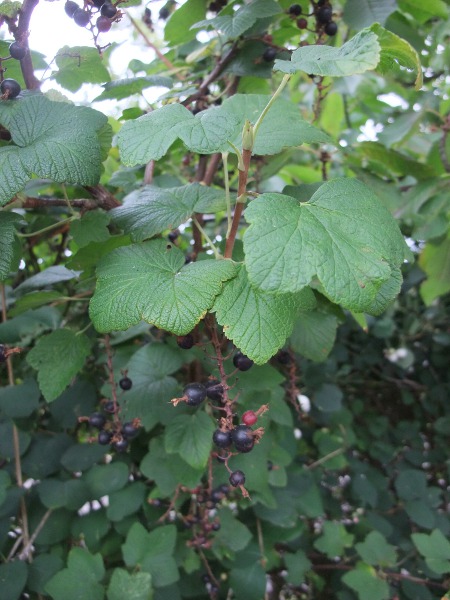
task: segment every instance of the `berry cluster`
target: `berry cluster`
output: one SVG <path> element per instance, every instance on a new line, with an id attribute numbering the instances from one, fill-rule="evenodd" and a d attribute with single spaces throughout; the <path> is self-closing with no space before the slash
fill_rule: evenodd
<path id="1" fill-rule="evenodd" d="M 308 28 L 308 20 L 304 17 L 314 16 L 316 20 L 316 31 L 319 33 L 324 32 L 327 36 L 332 36 L 336 35 L 338 28 L 336 23 L 332 19 L 333 12 L 331 4 L 328 0 L 318 0 L 316 4 L 313 1 L 314 9 L 312 15 L 299 16 L 303 13 L 302 7 L 298 4 L 294 4 L 289 7 L 288 12 L 291 18 L 296 20 L 297 27 L 302 30 Z"/>
<path id="2" fill-rule="evenodd" d="M 108 32 L 111 28 L 113 22 L 118 20 L 121 16 L 120 11 L 108 0 L 93 0 L 82 8 L 73 0 L 67 0 L 64 7 L 66 14 L 73 19 L 76 24 L 81 27 L 87 27 L 89 24 L 93 29 L 94 25 L 90 21 L 95 15 L 99 15 L 96 19 L 95 26 L 98 33 L 103 32 Z"/>

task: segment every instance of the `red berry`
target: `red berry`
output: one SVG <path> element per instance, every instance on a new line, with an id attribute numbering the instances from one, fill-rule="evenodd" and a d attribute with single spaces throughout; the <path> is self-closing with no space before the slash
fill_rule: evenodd
<path id="1" fill-rule="evenodd" d="M 305 29 L 308 27 L 308 23 L 306 19 L 305 18 L 301 18 L 296 21 L 298 29 Z"/>
<path id="2" fill-rule="evenodd" d="M 257 422 L 258 418 L 255 412 L 250 410 L 245 412 L 242 416 L 242 421 L 245 425 L 250 426 L 254 425 Z"/>

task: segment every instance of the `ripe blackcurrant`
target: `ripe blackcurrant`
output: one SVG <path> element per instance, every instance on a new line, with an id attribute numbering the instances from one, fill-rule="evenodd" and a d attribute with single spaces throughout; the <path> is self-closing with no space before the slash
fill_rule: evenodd
<path id="1" fill-rule="evenodd" d="M 224 431 L 217 429 L 214 433 L 212 438 L 215 445 L 221 448 L 227 448 L 231 446 L 232 442 L 232 437 L 230 431 Z"/>
<path id="2" fill-rule="evenodd" d="M 121 452 L 125 451 L 128 448 L 129 444 L 128 440 L 124 438 L 123 438 L 119 440 L 115 442 L 114 442 L 113 446 L 116 451 Z"/>
<path id="3" fill-rule="evenodd" d="M 111 29 L 111 25 L 112 25 L 111 21 L 108 17 L 102 16 L 101 16 L 97 18 L 96 22 L 96 26 L 99 32 L 107 32 Z"/>
<path id="4" fill-rule="evenodd" d="M 337 24 L 333 21 L 331 21 L 327 23 L 324 29 L 325 33 L 329 36 L 333 36 L 337 34 L 338 28 Z"/>
<path id="5" fill-rule="evenodd" d="M 239 485 L 244 485 L 245 481 L 245 475 L 242 471 L 238 470 L 232 472 L 229 478 L 230 484 L 234 487 L 241 486 Z"/>
<path id="6" fill-rule="evenodd" d="M 166 7 L 162 7 L 159 12 L 159 18 L 165 20 L 170 16 L 170 12 L 168 8 Z"/>
<path id="7" fill-rule="evenodd" d="M 115 6 L 110 2 L 106 2 L 102 5 L 101 10 L 101 15 L 110 19 L 111 19 L 116 16 L 117 12 L 117 10 Z"/>
<path id="8" fill-rule="evenodd" d="M 98 429 L 102 429 L 106 422 L 106 417 L 101 413 L 96 412 L 89 416 L 89 424 L 93 427 L 97 428 Z"/>
<path id="9" fill-rule="evenodd" d="M 250 452 L 254 446 L 254 442 L 253 431 L 250 426 L 243 424 L 239 425 L 232 430 L 232 439 L 234 444 L 237 451 L 243 453 Z"/>
<path id="10" fill-rule="evenodd" d="M 250 426 L 254 425 L 257 421 L 258 417 L 254 411 L 249 410 L 245 412 L 242 416 L 242 421 L 245 425 Z"/>
<path id="11" fill-rule="evenodd" d="M 277 53 L 276 49 L 271 47 L 267 47 L 264 52 L 262 56 L 264 61 L 268 62 L 272 62 L 275 58 Z"/>
<path id="12" fill-rule="evenodd" d="M 73 13 L 73 18 L 76 24 L 81 27 L 85 27 L 89 24 L 91 16 L 89 12 L 84 10 L 80 8 L 79 8 Z"/>
<path id="13" fill-rule="evenodd" d="M 68 0 L 64 5 L 64 9 L 67 15 L 71 18 L 73 18 L 75 11 L 76 11 L 80 8 L 78 4 L 72 0 Z"/>
<path id="14" fill-rule="evenodd" d="M 194 343 L 194 337 L 189 332 L 189 334 L 182 336 L 178 336 L 177 339 L 177 345 L 182 349 L 190 349 L 193 347 Z"/>
<path id="15" fill-rule="evenodd" d="M 102 5 L 103 5 L 105 0 L 92 0 L 93 5 L 97 8 L 100 9 Z"/>
<path id="16" fill-rule="evenodd" d="M 5 362 L 7 357 L 6 354 L 6 349 L 4 345 L 2 344 L 0 344 L 0 363 L 1 363 Z"/>
<path id="17" fill-rule="evenodd" d="M 104 430 L 100 430 L 98 436 L 98 443 L 102 445 L 107 445 L 110 443 L 112 436 L 113 435 L 109 432 Z"/>
<path id="18" fill-rule="evenodd" d="M 129 440 L 133 438 L 138 434 L 139 430 L 139 429 L 134 426 L 132 422 L 128 422 L 123 424 L 121 432 L 124 438 L 128 439 Z"/>
<path id="19" fill-rule="evenodd" d="M 301 29 L 306 29 L 308 26 L 308 22 L 305 18 L 301 18 L 296 21 L 296 23 L 298 28 Z"/>
<path id="20" fill-rule="evenodd" d="M 317 19 L 319 23 L 324 24 L 329 22 L 332 18 L 332 8 L 327 6 L 323 6 L 318 10 L 317 15 Z"/>
<path id="21" fill-rule="evenodd" d="M 112 414 L 115 412 L 116 406 L 115 408 L 115 404 L 113 401 L 109 401 L 104 404 L 103 409 L 106 413 Z"/>
<path id="22" fill-rule="evenodd" d="M 171 242 L 175 242 L 176 240 L 179 236 L 179 231 L 176 229 L 168 233 L 168 238 Z"/>
<path id="23" fill-rule="evenodd" d="M 17 60 L 22 60 L 26 55 L 27 50 L 17 42 L 14 42 L 10 44 L 9 48 L 9 52 L 11 57 Z"/>
<path id="24" fill-rule="evenodd" d="M 218 380 L 214 379 L 212 380 L 208 380 L 205 384 L 207 397 L 213 401 L 221 401 L 223 398 L 223 386 Z"/>
<path id="25" fill-rule="evenodd" d="M 119 380 L 119 385 L 122 390 L 127 391 L 131 389 L 132 387 L 132 380 L 128 377 L 124 377 Z"/>
<path id="26" fill-rule="evenodd" d="M 233 359 L 233 363 L 236 368 L 241 371 L 246 371 L 250 369 L 253 365 L 254 364 L 252 360 L 243 354 L 243 353 L 239 351 L 234 355 Z"/>
<path id="27" fill-rule="evenodd" d="M 302 14 L 302 7 L 298 4 L 294 4 L 290 6 L 288 10 L 289 14 L 295 16 L 300 16 L 298 15 Z"/>
<path id="28" fill-rule="evenodd" d="M 206 396 L 206 389 L 204 385 L 200 383 L 191 383 L 184 387 L 183 394 L 186 398 L 186 403 L 190 406 L 197 406 L 205 400 Z"/>
<path id="29" fill-rule="evenodd" d="M 7 78 L 2 81 L 0 85 L 0 90 L 2 95 L 7 95 L 8 99 L 12 99 L 18 96 L 21 91 L 20 85 L 15 79 Z"/>

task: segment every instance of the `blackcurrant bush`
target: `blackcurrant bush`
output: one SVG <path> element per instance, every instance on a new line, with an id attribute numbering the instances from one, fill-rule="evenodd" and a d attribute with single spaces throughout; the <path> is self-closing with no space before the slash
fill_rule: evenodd
<path id="1" fill-rule="evenodd" d="M 231 446 L 232 442 L 232 437 L 230 431 L 224 431 L 217 429 L 214 433 L 212 438 L 215 445 L 221 448 L 227 448 Z"/>
<path id="2" fill-rule="evenodd" d="M 190 349 L 193 347 L 195 340 L 194 342 L 194 337 L 189 332 L 189 334 L 182 336 L 178 336 L 177 339 L 177 345 L 182 349 Z"/>
<path id="3" fill-rule="evenodd" d="M 89 416 L 89 424 L 93 427 L 97 428 L 98 429 L 102 429 L 106 422 L 106 417 L 101 413 L 96 412 Z"/>
<path id="4" fill-rule="evenodd" d="M 73 18 L 75 11 L 76 11 L 80 8 L 78 4 L 72 0 L 68 0 L 64 5 L 64 9 L 67 15 L 71 18 Z"/>
<path id="5" fill-rule="evenodd" d="M 324 29 L 325 33 L 329 36 L 333 36 L 337 34 L 338 28 L 337 24 L 333 21 L 331 21 L 327 23 Z"/>
<path id="6" fill-rule="evenodd" d="M 113 401 L 109 401 L 104 404 L 103 409 L 106 413 L 113 414 L 115 411 L 115 404 Z"/>
<path id="7" fill-rule="evenodd" d="M 10 44 L 9 48 L 9 52 L 11 57 L 17 60 L 22 60 L 26 55 L 27 50 L 17 42 L 14 42 Z"/>
<path id="8" fill-rule="evenodd" d="M 301 18 L 296 21 L 296 23 L 298 28 L 301 29 L 306 29 L 308 26 L 308 22 L 305 18 Z"/>
<path id="9" fill-rule="evenodd" d="M 128 422 L 123 424 L 121 432 L 124 438 L 128 439 L 129 440 L 133 438 L 138 434 L 139 430 L 139 429 L 134 426 L 132 422 Z"/>
<path id="10" fill-rule="evenodd" d="M 232 430 L 232 439 L 234 444 L 237 451 L 243 453 L 251 451 L 254 445 L 254 441 L 253 432 L 250 426 L 243 424 L 239 425 Z"/>
<path id="11" fill-rule="evenodd" d="M 89 12 L 84 10 L 80 8 L 79 8 L 73 13 L 73 18 L 76 24 L 81 27 L 85 27 L 89 24 L 91 16 Z"/>
<path id="12" fill-rule="evenodd" d="M 233 359 L 233 363 L 236 368 L 241 371 L 246 371 L 250 369 L 253 365 L 254 364 L 252 360 L 243 354 L 243 353 L 239 351 L 234 355 Z"/>
<path id="13" fill-rule="evenodd" d="M 96 23 L 97 30 L 100 32 L 108 32 L 111 28 L 112 23 L 110 19 L 109 18 L 104 16 L 101 16 L 97 18 Z"/>
<path id="14" fill-rule="evenodd" d="M 317 19 L 319 23 L 324 24 L 329 22 L 332 18 L 332 8 L 327 6 L 323 6 L 318 10 L 317 15 Z"/>
<path id="15" fill-rule="evenodd" d="M 294 16 L 300 16 L 298 15 L 302 14 L 302 7 L 298 4 L 294 4 L 290 6 L 288 10 L 289 14 L 290 14 Z"/>
<path id="16" fill-rule="evenodd" d="M 159 18 L 165 20 L 170 16 L 170 12 L 168 8 L 166 7 L 162 7 L 159 12 Z"/>
<path id="17" fill-rule="evenodd" d="M 208 380 L 205 384 L 207 397 L 213 401 L 221 401 L 223 398 L 223 386 L 218 380 L 214 379 L 212 380 Z"/>
<path id="18" fill-rule="evenodd" d="M 4 345 L 2 344 L 0 344 L 0 363 L 1 363 L 5 362 L 7 357 L 6 354 L 6 349 Z"/>
<path id="19" fill-rule="evenodd" d="M 264 52 L 262 56 L 264 61 L 268 62 L 272 62 L 275 58 L 277 53 L 276 49 L 271 47 L 267 47 Z"/>
<path id="20" fill-rule="evenodd" d="M 245 412 L 242 416 L 242 421 L 245 425 L 250 426 L 254 425 L 257 421 L 258 417 L 254 411 L 249 410 Z"/>
<path id="21" fill-rule="evenodd" d="M 206 396 L 206 389 L 204 385 L 200 383 L 191 383 L 184 387 L 183 394 L 186 398 L 186 403 L 190 406 L 197 406 L 205 400 Z"/>
<path id="22" fill-rule="evenodd" d="M 100 430 L 98 436 L 98 443 L 102 445 L 107 445 L 110 443 L 112 436 L 113 435 L 109 432 L 104 430 Z"/>
<path id="23" fill-rule="evenodd" d="M 232 472 L 229 478 L 230 484 L 234 487 L 241 486 L 239 485 L 244 485 L 245 481 L 245 475 L 242 471 L 238 470 Z"/>
<path id="24" fill-rule="evenodd" d="M 127 439 L 123 438 L 119 440 L 115 442 L 114 442 L 113 446 L 115 450 L 119 452 L 123 452 L 127 449 L 129 445 L 129 441 Z"/>
<path id="25" fill-rule="evenodd" d="M 106 2 L 102 5 L 101 10 L 101 15 L 110 19 L 111 19 L 116 16 L 117 12 L 117 10 L 115 6 L 110 2 Z"/>
<path id="26" fill-rule="evenodd" d="M 127 391 L 131 389 L 132 387 L 132 380 L 128 377 L 124 377 L 119 380 L 119 385 L 122 390 Z"/>
<path id="27" fill-rule="evenodd" d="M 2 81 L 0 85 L 0 90 L 2 95 L 7 95 L 8 99 L 12 99 L 18 96 L 21 91 L 20 85 L 15 79 L 7 78 Z"/>

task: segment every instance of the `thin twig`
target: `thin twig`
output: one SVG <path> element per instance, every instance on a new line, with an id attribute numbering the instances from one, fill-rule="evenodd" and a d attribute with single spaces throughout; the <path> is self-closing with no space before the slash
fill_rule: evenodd
<path id="1" fill-rule="evenodd" d="M 24 547 L 18 557 L 20 560 L 24 560 L 28 558 L 33 544 L 35 540 L 39 534 L 53 511 L 50 507 L 43 516 L 32 535 L 28 542 Z"/>

